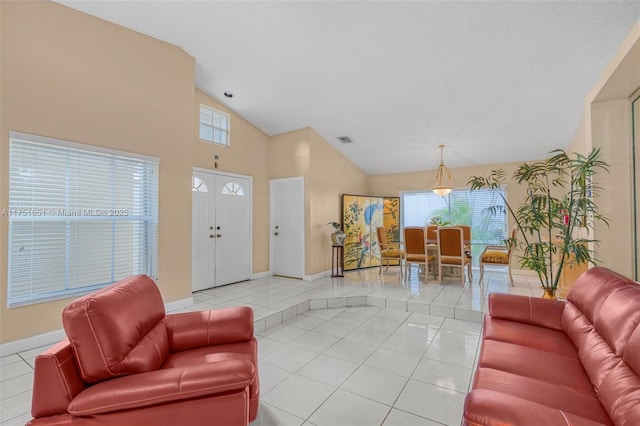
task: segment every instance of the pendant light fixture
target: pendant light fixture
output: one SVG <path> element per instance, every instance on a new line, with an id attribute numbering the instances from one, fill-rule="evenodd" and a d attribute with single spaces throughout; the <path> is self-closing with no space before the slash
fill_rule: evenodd
<path id="1" fill-rule="evenodd" d="M 453 188 L 451 175 L 449 169 L 445 165 L 443 161 L 443 151 L 444 145 L 439 145 L 441 152 L 441 161 L 436 173 L 436 179 L 435 185 L 432 190 L 436 195 L 444 196 L 452 192 Z M 446 174 L 446 180 L 444 179 Z"/>

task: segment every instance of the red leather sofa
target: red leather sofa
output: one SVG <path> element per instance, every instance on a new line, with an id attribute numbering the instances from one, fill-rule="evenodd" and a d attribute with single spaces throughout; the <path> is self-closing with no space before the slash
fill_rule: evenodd
<path id="1" fill-rule="evenodd" d="M 259 401 L 259 387 L 256 339 L 253 335 L 253 311 L 246 307 L 165 315 L 164 304 L 156 284 L 147 276 L 139 275 L 124 280 L 72 302 L 63 310 L 63 325 L 68 338 L 36 357 L 32 403 L 32 419 L 28 425 L 246 425 L 256 418 Z"/>
<path id="2" fill-rule="evenodd" d="M 515 295 L 493 294 L 489 296 L 489 314 L 485 317 L 480 355 L 471 390 L 465 399 L 463 425 L 524 425 L 541 426 L 564 425 L 640 425 L 640 285 L 606 268 L 593 268 L 581 276 L 572 287 L 566 301 L 553 301 Z"/>

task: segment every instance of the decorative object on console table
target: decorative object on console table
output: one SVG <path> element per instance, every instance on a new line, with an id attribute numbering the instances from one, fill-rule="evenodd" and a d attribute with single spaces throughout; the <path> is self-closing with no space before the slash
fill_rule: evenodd
<path id="1" fill-rule="evenodd" d="M 553 150 L 549 159 L 519 165 L 511 178 L 519 185 L 525 185 L 526 195 L 519 205 L 512 207 L 499 189 L 505 185 L 506 173 L 503 169 L 492 170 L 488 177 L 471 177 L 468 182 L 472 190 L 494 190 L 503 200 L 507 210 L 517 224 L 522 240 L 515 237 L 505 240 L 506 244 L 521 249 L 520 266 L 535 271 L 538 276 L 546 297 L 554 297 L 565 267 L 569 265 L 595 264 L 594 246 L 598 241 L 589 237 L 589 232 L 593 230 L 595 222 L 599 221 L 608 224 L 607 219 L 601 215 L 594 200 L 600 188 L 592 183 L 593 177 L 598 171 L 608 171 L 608 164 L 600 159 L 600 149 L 594 149 L 587 156 L 575 152 L 572 158 L 563 150 Z M 505 214 L 505 207 L 493 206 L 486 209 L 487 213 L 494 215 Z M 561 238 L 553 237 L 559 233 Z"/>
<path id="2" fill-rule="evenodd" d="M 345 238 L 346 236 L 344 232 L 343 232 L 341 228 L 341 224 L 337 222 L 330 222 L 326 224 L 332 226 L 334 230 L 334 231 L 331 235 L 331 239 L 332 245 L 344 245 Z"/>

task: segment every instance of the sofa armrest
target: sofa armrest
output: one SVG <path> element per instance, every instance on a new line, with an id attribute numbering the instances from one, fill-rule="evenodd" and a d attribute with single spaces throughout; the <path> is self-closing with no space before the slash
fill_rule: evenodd
<path id="1" fill-rule="evenodd" d="M 548 328 L 556 330 L 562 330 L 561 319 L 565 303 L 561 301 L 544 299 L 518 295 L 491 293 L 489 296 L 489 312 L 492 318 L 504 319 Z"/>
<path id="2" fill-rule="evenodd" d="M 31 414 L 35 417 L 44 417 L 67 413 L 67 405 L 72 401 L 74 397 L 87 388 L 81 378 L 75 362 L 73 351 L 69 341 L 65 339 L 46 350 L 35 358 L 35 363 Z"/>
<path id="3" fill-rule="evenodd" d="M 159 370 L 126 376 L 99 383 L 86 389 L 73 399 L 68 408 L 68 412 L 73 415 L 84 416 L 107 413 L 116 411 L 139 408 L 158 404 L 194 398 L 248 388 L 255 378 L 255 366 L 248 360 L 227 360 L 176 368 Z"/>
<path id="4" fill-rule="evenodd" d="M 252 308 L 246 307 L 232 307 L 223 309 L 207 311 L 200 311 L 166 315 L 166 323 L 170 347 L 173 352 L 211 345 L 234 343 L 252 340 L 254 328 Z"/>
<path id="5" fill-rule="evenodd" d="M 601 423 L 566 412 L 504 393 L 483 389 L 478 389 L 470 392 L 465 399 L 463 419 L 462 424 L 466 426 L 505 425 L 569 425 L 580 426 L 603 426 Z"/>

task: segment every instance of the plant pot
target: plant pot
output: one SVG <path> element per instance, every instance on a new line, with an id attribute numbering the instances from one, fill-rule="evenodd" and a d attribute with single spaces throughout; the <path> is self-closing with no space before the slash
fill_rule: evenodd
<path id="1" fill-rule="evenodd" d="M 544 299 L 553 300 L 557 300 L 556 291 L 555 289 L 544 289 L 544 292 L 542 298 Z"/>
<path id="2" fill-rule="evenodd" d="M 331 240 L 333 245 L 344 245 L 344 242 L 346 238 L 346 234 L 342 231 L 335 231 L 335 232 L 331 234 Z"/>

